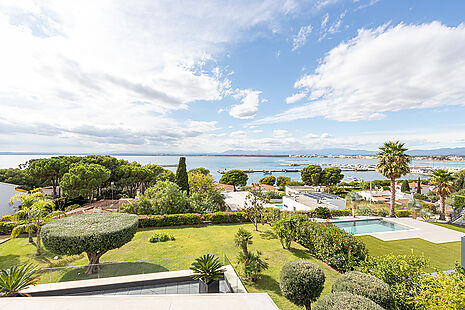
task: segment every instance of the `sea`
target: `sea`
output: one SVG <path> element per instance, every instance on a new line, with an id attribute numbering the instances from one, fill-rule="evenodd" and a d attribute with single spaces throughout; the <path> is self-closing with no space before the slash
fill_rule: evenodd
<path id="1" fill-rule="evenodd" d="M 238 169 L 246 170 L 301 169 L 306 166 L 286 166 L 289 164 L 315 164 L 320 165 L 324 168 L 333 165 L 347 164 L 370 165 L 376 165 L 377 159 L 341 158 L 306 158 L 284 157 L 258 157 L 236 156 L 217 156 L 209 155 L 207 156 L 186 156 L 187 170 L 202 167 L 209 169 L 211 173 L 218 182 L 222 175 L 219 171 Z M 130 162 L 135 161 L 143 165 L 148 164 L 156 164 L 161 165 L 174 172 L 180 156 L 168 155 L 159 156 L 137 155 L 126 155 L 124 156 L 113 156 L 119 159 L 124 159 Z M 15 168 L 31 159 L 52 157 L 57 155 L 8 155 L 2 154 L 0 157 L 0 168 Z M 465 161 L 413 160 L 410 165 L 421 167 L 436 167 L 438 168 L 449 167 L 457 169 L 465 169 Z M 379 179 L 385 179 L 382 175 L 375 171 L 343 171 L 346 182 L 355 178 L 360 181 L 369 181 Z M 300 172 L 272 172 L 275 177 L 282 176 L 286 176 L 296 181 L 301 181 Z M 259 179 L 267 175 L 262 172 L 256 172 L 252 173 L 248 173 L 248 184 L 258 183 Z M 427 178 L 427 175 L 420 175 L 412 173 L 402 177 L 408 179 Z"/>

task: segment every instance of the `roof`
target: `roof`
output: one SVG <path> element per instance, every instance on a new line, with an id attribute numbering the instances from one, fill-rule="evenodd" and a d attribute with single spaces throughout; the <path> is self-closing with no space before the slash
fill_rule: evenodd
<path id="1" fill-rule="evenodd" d="M 0 182 L 0 185 L 6 186 L 15 187 L 15 188 L 19 186 L 19 185 L 12 184 L 10 183 Z"/>
<path id="2" fill-rule="evenodd" d="M 305 196 L 316 200 L 331 199 L 341 199 L 343 198 L 339 197 L 338 196 L 323 192 L 316 192 L 314 193 L 307 193 L 303 195 Z"/>
<path id="3" fill-rule="evenodd" d="M 271 185 L 263 184 L 257 184 L 259 185 L 253 184 L 255 185 L 251 185 L 247 186 L 247 187 L 255 189 L 259 189 L 269 191 L 273 191 L 277 190 Z"/>
<path id="4" fill-rule="evenodd" d="M 219 183 L 215 183 L 214 186 L 215 188 L 226 191 L 234 191 L 234 186 L 232 185 L 225 184 Z"/>
<path id="5" fill-rule="evenodd" d="M 132 199 L 121 199 L 117 200 L 100 200 L 95 202 L 75 209 L 70 211 L 66 212 L 66 215 L 69 216 L 81 214 L 94 213 L 107 213 L 112 212 L 120 208 L 124 204 L 131 202 Z"/>

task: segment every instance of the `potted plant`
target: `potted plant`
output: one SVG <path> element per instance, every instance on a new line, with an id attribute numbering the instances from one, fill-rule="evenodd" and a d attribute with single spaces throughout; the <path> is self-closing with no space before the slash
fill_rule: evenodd
<path id="1" fill-rule="evenodd" d="M 412 212 L 412 217 L 413 219 L 417 219 L 418 214 L 420 211 L 422 207 L 421 203 L 417 200 L 418 199 L 412 198 L 414 199 L 408 202 L 408 207 Z"/>
<path id="2" fill-rule="evenodd" d="M 218 257 L 214 255 L 210 254 L 206 254 L 197 258 L 190 268 L 195 273 L 191 276 L 195 280 L 199 280 L 199 293 L 219 293 L 219 279 L 223 277 L 224 269 L 222 269 L 223 266 Z"/>
<path id="3" fill-rule="evenodd" d="M 13 266 L 7 269 L 0 270 L 0 296 L 3 297 L 28 296 L 30 295 L 24 293 L 20 293 L 20 291 L 25 289 L 32 285 L 36 285 L 39 280 L 39 269 L 31 264 L 19 266 Z"/>

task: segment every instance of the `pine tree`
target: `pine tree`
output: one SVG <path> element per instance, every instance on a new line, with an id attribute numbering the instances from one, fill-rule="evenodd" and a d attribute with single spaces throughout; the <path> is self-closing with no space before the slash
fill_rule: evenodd
<path id="1" fill-rule="evenodd" d="M 189 194 L 189 190 L 188 177 L 186 166 L 186 161 L 185 157 L 180 157 L 176 173 L 176 184 L 182 189 L 180 190 L 186 191 L 187 194 Z"/>

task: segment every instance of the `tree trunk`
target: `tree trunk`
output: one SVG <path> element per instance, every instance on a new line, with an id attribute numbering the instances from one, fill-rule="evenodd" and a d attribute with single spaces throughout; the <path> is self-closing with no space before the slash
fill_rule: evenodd
<path id="1" fill-rule="evenodd" d="M 440 206 L 441 210 L 440 213 L 439 220 L 443 220 L 447 219 L 445 217 L 445 198 L 444 196 L 440 196 Z"/>
<path id="2" fill-rule="evenodd" d="M 37 229 L 36 238 L 36 256 L 39 256 L 41 253 L 40 248 L 41 244 L 40 231 L 40 225 Z"/>
<path id="3" fill-rule="evenodd" d="M 29 240 L 28 241 L 29 243 L 33 243 L 33 241 L 32 232 L 30 231 L 29 230 L 28 235 Z"/>
<path id="4" fill-rule="evenodd" d="M 249 259 L 247 246 L 246 246 L 242 248 L 243 254 L 245 261 L 248 261 Z"/>
<path id="5" fill-rule="evenodd" d="M 255 231 L 258 231 L 257 217 L 254 217 L 254 221 Z"/>
<path id="6" fill-rule="evenodd" d="M 307 310 L 311 310 L 311 304 L 307 305 L 305 305 L 305 309 Z"/>
<path id="7" fill-rule="evenodd" d="M 389 216 L 392 217 L 396 217 L 395 212 L 395 180 L 393 177 L 391 180 L 390 190 L 391 189 L 390 207 L 390 212 Z"/>
<path id="8" fill-rule="evenodd" d="M 102 255 L 106 253 L 106 251 L 101 251 L 101 252 L 94 253 L 96 252 L 88 252 L 86 253 L 88 257 L 89 261 L 89 264 L 87 268 L 85 273 L 89 275 L 94 273 L 98 271 L 99 269 L 99 260 Z"/>

